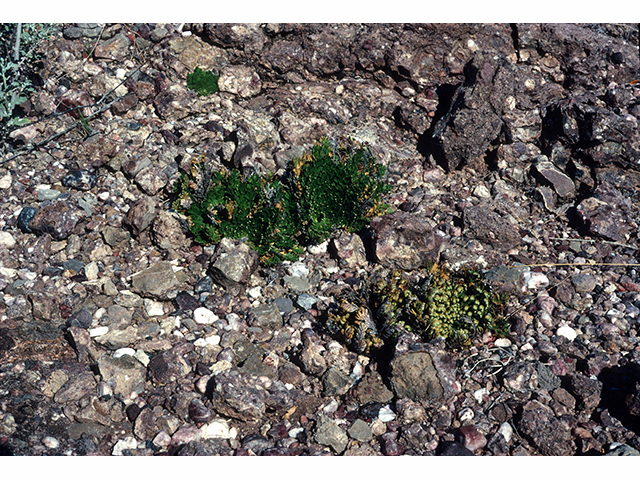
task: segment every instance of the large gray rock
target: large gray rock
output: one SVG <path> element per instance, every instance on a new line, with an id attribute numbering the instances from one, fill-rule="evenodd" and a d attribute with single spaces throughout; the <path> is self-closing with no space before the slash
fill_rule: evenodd
<path id="1" fill-rule="evenodd" d="M 329 446 L 338 454 L 342 453 L 345 449 L 348 443 L 348 437 L 345 431 L 341 429 L 339 425 L 333 420 L 324 415 L 319 415 L 318 422 L 314 438 L 320 444 Z"/>
<path id="2" fill-rule="evenodd" d="M 509 221 L 494 211 L 484 206 L 470 206 L 464 209 L 463 218 L 465 234 L 486 243 L 499 250 L 506 251 L 520 244 L 521 238 L 517 228 Z"/>
<path id="3" fill-rule="evenodd" d="M 427 343 L 412 343 L 412 335 L 401 335 L 396 346 L 396 354 L 390 364 L 391 372 L 391 387 L 398 398 L 406 397 L 416 402 L 427 403 L 434 401 L 443 401 L 458 393 L 461 387 L 455 378 L 455 363 L 453 359 L 445 350 L 444 342 L 440 339 Z"/>
<path id="4" fill-rule="evenodd" d="M 125 355 L 115 358 L 105 355 L 98 360 L 98 369 L 104 381 L 111 386 L 114 394 L 120 394 L 125 399 L 130 399 L 133 393 L 138 394 L 142 393 L 145 387 L 146 373 L 146 368 L 136 358 L 129 355 Z"/>
<path id="5" fill-rule="evenodd" d="M 215 282 L 226 288 L 236 288 L 241 284 L 245 284 L 258 265 L 259 258 L 257 253 L 241 241 L 227 238 L 223 238 L 218 245 L 215 252 L 213 260 L 209 268 L 208 273 Z"/>
<path id="6" fill-rule="evenodd" d="M 177 295 L 177 288 L 179 284 L 172 267 L 171 263 L 165 261 L 161 261 L 148 268 L 131 276 L 131 285 L 134 292 L 144 296 L 155 298 L 161 300 L 169 300 L 173 298 Z"/>

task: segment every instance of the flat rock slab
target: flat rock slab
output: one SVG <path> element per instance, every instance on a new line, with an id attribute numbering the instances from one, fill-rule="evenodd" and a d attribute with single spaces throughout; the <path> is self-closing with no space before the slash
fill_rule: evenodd
<path id="1" fill-rule="evenodd" d="M 413 334 L 401 334 L 397 342 L 395 355 L 390 365 L 391 371 L 390 381 L 392 389 L 398 398 L 406 397 L 416 402 L 426 404 L 436 401 L 445 401 L 460 392 L 460 384 L 456 379 L 455 362 L 445 349 L 444 338 L 435 339 L 428 343 L 415 342 Z"/>
<path id="2" fill-rule="evenodd" d="M 548 161 L 546 156 L 539 156 L 535 168 L 537 172 L 549 182 L 552 184 L 555 191 L 560 197 L 572 197 L 575 193 L 575 185 L 571 178 L 557 168 L 552 162 Z"/>
<path id="3" fill-rule="evenodd" d="M 140 295 L 154 298 L 160 300 L 169 300 L 177 295 L 176 289 L 179 284 L 170 262 L 161 261 L 146 269 L 131 276 L 131 282 L 132 290 Z"/>

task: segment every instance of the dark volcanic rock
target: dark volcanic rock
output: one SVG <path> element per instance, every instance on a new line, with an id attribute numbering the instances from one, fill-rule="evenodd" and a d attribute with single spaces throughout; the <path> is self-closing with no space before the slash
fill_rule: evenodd
<path id="1" fill-rule="evenodd" d="M 545 455 L 573 455 L 576 450 L 576 446 L 570 434 L 570 427 L 557 419 L 552 409 L 536 400 L 532 400 L 525 405 L 523 409 L 522 416 L 518 424 L 520 429 L 523 433 L 531 438 L 536 447 L 540 449 L 541 453 Z"/>
<path id="2" fill-rule="evenodd" d="M 28 228 L 38 235 L 47 233 L 51 235 L 53 239 L 58 240 L 66 239 L 72 232 L 76 226 L 79 220 L 85 216 L 83 210 L 68 201 L 53 201 L 52 203 L 42 206 L 28 223 Z"/>
<path id="3" fill-rule="evenodd" d="M 493 141 L 498 137 L 503 125 L 502 116 L 507 108 L 506 100 L 509 96 L 513 97 L 520 83 L 516 81 L 517 67 L 504 60 L 484 55 L 478 52 L 465 67 L 465 79 L 453 96 L 449 112 L 434 126 L 433 137 L 442 151 L 444 165 L 448 171 L 454 170 L 462 164 L 483 156 Z"/>

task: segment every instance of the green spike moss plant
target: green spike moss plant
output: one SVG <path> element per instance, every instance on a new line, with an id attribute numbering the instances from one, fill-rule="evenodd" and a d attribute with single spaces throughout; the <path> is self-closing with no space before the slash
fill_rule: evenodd
<path id="1" fill-rule="evenodd" d="M 344 145 L 337 145 L 323 138 L 309 152 L 293 161 L 281 179 L 274 175 L 260 176 L 253 174 L 244 179 L 238 170 L 211 171 L 204 157 L 192 162 L 190 171 L 182 174 L 175 187 L 178 198 L 173 204 L 175 209 L 189 216 L 190 230 L 199 243 L 217 244 L 223 237 L 241 239 L 258 252 L 263 262 L 268 265 L 299 258 L 304 244 L 319 243 L 327 239 L 336 228 L 352 232 L 359 231 L 371 218 L 388 212 L 390 207 L 382 201 L 382 196 L 391 189 L 382 180 L 385 174 L 384 166 L 376 162 L 369 147 L 349 142 Z"/>

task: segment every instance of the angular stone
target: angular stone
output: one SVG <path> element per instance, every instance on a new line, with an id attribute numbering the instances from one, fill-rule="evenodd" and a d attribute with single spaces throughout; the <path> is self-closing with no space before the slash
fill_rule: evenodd
<path id="1" fill-rule="evenodd" d="M 321 375 L 327 368 L 327 364 L 325 358 L 320 354 L 325 350 L 318 335 L 310 330 L 304 330 L 302 336 L 303 344 L 303 348 L 299 355 L 302 371 L 310 375 Z"/>
<path id="2" fill-rule="evenodd" d="M 435 233 L 427 222 L 418 216 L 412 215 L 399 210 L 388 215 L 372 218 L 371 227 L 376 233 L 375 253 L 378 261 L 385 267 L 393 269 L 413 270 L 424 266 L 430 262 L 437 262 L 445 240 Z"/>
<path id="3" fill-rule="evenodd" d="M 98 369 L 103 379 L 112 389 L 115 395 L 121 395 L 125 399 L 130 399 L 132 393 L 139 394 L 143 392 L 145 387 L 146 373 L 146 368 L 134 357 L 129 355 L 125 355 L 115 358 L 105 355 L 98 360 Z"/>
<path id="4" fill-rule="evenodd" d="M 474 425 L 467 425 L 459 427 L 459 434 L 461 438 L 463 446 L 468 449 L 472 452 L 485 447 L 487 443 L 486 437 L 480 433 Z"/>
<path id="5" fill-rule="evenodd" d="M 151 358 L 148 367 L 150 377 L 156 382 L 160 384 L 166 384 L 174 382 L 182 378 L 191 372 L 191 368 L 183 357 L 180 351 L 180 345 L 168 351 L 158 354 Z"/>
<path id="6" fill-rule="evenodd" d="M 325 396 L 339 396 L 345 394 L 354 383 L 353 379 L 348 375 L 345 374 L 335 367 L 330 367 L 325 373 L 323 377 L 323 389 Z"/>
<path id="7" fill-rule="evenodd" d="M 115 36 L 108 40 L 103 42 L 99 42 L 95 49 L 94 53 L 95 57 L 101 59 L 114 60 L 120 62 L 126 60 L 129 55 L 129 50 L 130 42 L 126 35 L 122 33 L 115 34 Z"/>
<path id="8" fill-rule="evenodd" d="M 247 321 L 248 324 L 253 327 L 260 327 L 273 330 L 283 326 L 283 319 L 279 311 L 278 306 L 274 303 L 269 304 L 263 304 L 254 308 L 252 313 L 249 317 Z"/>
<path id="9" fill-rule="evenodd" d="M 366 373 L 365 375 L 355 389 L 355 394 L 360 404 L 365 405 L 369 403 L 379 403 L 383 404 L 389 402 L 393 399 L 393 394 L 386 386 L 383 382 L 381 375 L 378 372 L 375 371 Z"/>
<path id="10" fill-rule="evenodd" d="M 135 419 L 133 433 L 141 440 L 152 440 L 158 433 L 158 428 L 156 424 L 157 418 L 152 408 L 143 408 Z"/>
<path id="11" fill-rule="evenodd" d="M 430 353 L 424 352 L 416 352 L 400 356 L 393 359 L 391 363 L 391 385 L 396 395 L 400 398 L 407 397 L 415 401 L 424 401 L 437 400 L 443 397 L 444 391 L 438 377 L 437 372 L 432 362 Z"/>
<path id="12" fill-rule="evenodd" d="M 79 375 L 73 376 L 54 394 L 54 401 L 57 403 L 63 404 L 76 401 L 85 396 L 85 395 L 94 394 L 97 383 L 93 374 L 89 372 L 84 372 Z"/>
<path id="13" fill-rule="evenodd" d="M 617 242 L 625 242 L 634 228 L 629 223 L 635 223 L 634 218 L 637 214 L 629 199 L 623 195 L 613 186 L 605 181 L 596 188 L 592 196 L 585 199 L 578 205 L 577 211 L 592 233 Z"/>
<path id="14" fill-rule="evenodd" d="M 123 329 L 111 329 L 106 333 L 95 338 L 96 343 L 104 346 L 111 350 L 116 350 L 133 345 L 139 338 L 138 333 L 138 328 L 131 325 Z"/>
<path id="15" fill-rule="evenodd" d="M 352 234 L 342 231 L 337 238 L 332 239 L 332 247 L 342 266 L 351 269 L 365 266 L 367 263 L 365 248 L 361 238 L 356 234 Z"/>
<path id="16" fill-rule="evenodd" d="M 283 278 L 286 287 L 298 293 L 309 291 L 311 287 L 310 281 L 306 277 L 295 275 L 285 275 Z"/>
<path id="17" fill-rule="evenodd" d="M 345 449 L 348 443 L 348 439 L 347 435 L 334 420 L 332 420 L 326 416 L 321 414 L 319 416 L 314 438 L 319 444 L 330 446 L 336 453 L 341 454 Z"/>
<path id="18" fill-rule="evenodd" d="M 530 143 L 535 142 L 539 138 L 542 131 L 542 119 L 538 108 L 524 111 L 517 109 L 509 111 L 502 116 L 502 120 L 504 121 L 509 139 L 512 143 L 517 142 Z"/>
<path id="19" fill-rule="evenodd" d="M 454 93 L 449 112 L 436 124 L 432 135 L 436 144 L 441 150 L 446 170 L 451 171 L 463 164 L 474 160 L 483 156 L 491 144 L 499 135 L 503 125 L 502 116 L 507 105 L 507 98 L 514 95 L 516 88 L 522 83 L 517 81 L 518 67 L 491 55 L 484 55 L 481 51 L 477 51 L 472 59 L 464 68 L 465 80 Z"/>
<path id="20" fill-rule="evenodd" d="M 233 288 L 245 283 L 258 266 L 258 254 L 245 244 L 238 240 L 223 238 L 218 245 L 208 272 L 213 280 L 226 288 Z"/>
<path id="21" fill-rule="evenodd" d="M 364 443 L 369 442 L 372 438 L 372 434 L 371 429 L 368 424 L 364 421 L 360 419 L 356 419 L 350 427 L 349 426 L 348 433 L 349 437 Z"/>
<path id="22" fill-rule="evenodd" d="M 151 233 L 154 243 L 160 248 L 165 250 L 174 249 L 178 249 L 188 243 L 179 220 L 168 212 L 163 210 L 158 215 L 153 221 Z"/>
<path id="23" fill-rule="evenodd" d="M 585 292 L 587 293 L 593 291 L 596 286 L 596 279 L 593 275 L 585 273 L 578 273 L 571 276 L 571 280 L 577 292 Z"/>
<path id="24" fill-rule="evenodd" d="M 578 373 L 573 373 L 569 375 L 569 384 L 567 389 L 576 399 L 576 411 L 585 422 L 590 417 L 593 411 L 600 403 L 603 384 L 600 380 L 590 378 Z"/>
<path id="25" fill-rule="evenodd" d="M 242 375 L 238 370 L 230 369 L 217 375 L 213 378 L 212 401 L 213 408 L 221 414 L 227 416 L 243 421 L 252 422 L 260 420 L 265 413 L 265 390 L 261 387 L 254 384 L 246 375 Z"/>
<path id="26" fill-rule="evenodd" d="M 176 289 L 179 284 L 170 262 L 161 261 L 148 268 L 131 276 L 130 279 L 133 291 L 143 296 L 148 296 L 160 300 L 169 300 L 177 295 Z"/>
<path id="27" fill-rule="evenodd" d="M 218 86 L 221 91 L 239 95 L 241 97 L 251 97 L 259 94 L 262 86 L 260 78 L 253 68 L 242 65 L 230 65 L 221 70 L 218 82 Z"/>
<path id="28" fill-rule="evenodd" d="M 555 191 L 560 197 L 570 197 L 575 195 L 575 185 L 571 178 L 559 170 L 552 162 L 548 161 L 546 156 L 543 155 L 536 158 L 535 168 L 537 172 L 549 182 L 552 184 Z"/>
<path id="29" fill-rule="evenodd" d="M 137 184 L 147 195 L 152 196 L 156 195 L 159 191 L 167 185 L 169 179 L 168 178 L 162 169 L 160 165 L 155 164 L 151 164 L 136 174 L 135 179 Z"/>
<path id="30" fill-rule="evenodd" d="M 147 196 L 142 196 L 130 208 L 125 219 L 125 224 L 130 227 L 134 236 L 138 236 L 143 231 L 150 225 L 156 216 L 156 202 L 151 198 Z"/>

